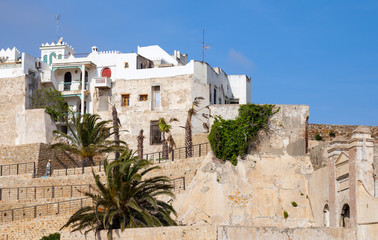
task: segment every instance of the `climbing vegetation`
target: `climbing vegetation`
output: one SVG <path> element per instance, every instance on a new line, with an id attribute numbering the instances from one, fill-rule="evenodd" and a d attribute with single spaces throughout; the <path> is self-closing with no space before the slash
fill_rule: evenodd
<path id="1" fill-rule="evenodd" d="M 233 165 L 237 165 L 237 157 L 239 156 L 243 157 L 247 151 L 249 143 L 253 142 L 257 140 L 258 132 L 262 129 L 268 127 L 269 118 L 280 110 L 274 110 L 275 105 L 265 105 L 247 104 L 240 106 L 238 116 L 232 120 L 225 120 L 219 116 L 216 116 L 208 137 L 212 151 L 215 153 L 216 157 L 225 161 L 227 160 L 231 161 Z"/>

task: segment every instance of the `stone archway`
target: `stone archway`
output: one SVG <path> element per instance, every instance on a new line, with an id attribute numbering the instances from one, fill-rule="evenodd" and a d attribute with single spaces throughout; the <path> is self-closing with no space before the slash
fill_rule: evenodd
<path id="1" fill-rule="evenodd" d="M 341 211 L 340 226 L 343 227 L 350 227 L 350 208 L 348 204 L 344 204 Z"/>
<path id="2" fill-rule="evenodd" d="M 325 227 L 329 227 L 330 225 L 330 216 L 328 203 L 327 205 L 326 203 L 323 209 L 323 223 Z"/>

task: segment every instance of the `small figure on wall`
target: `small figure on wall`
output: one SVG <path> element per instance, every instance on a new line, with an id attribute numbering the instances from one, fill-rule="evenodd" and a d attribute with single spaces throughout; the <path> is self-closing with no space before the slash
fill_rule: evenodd
<path id="1" fill-rule="evenodd" d="M 51 176 L 51 159 L 49 159 L 46 166 L 46 172 L 44 176 L 47 177 L 47 176 Z"/>

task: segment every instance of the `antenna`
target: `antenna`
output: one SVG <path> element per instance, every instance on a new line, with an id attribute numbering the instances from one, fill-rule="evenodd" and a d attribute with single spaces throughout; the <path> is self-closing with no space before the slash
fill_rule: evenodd
<path id="1" fill-rule="evenodd" d="M 205 31 L 203 28 L 203 34 L 202 49 L 202 62 L 204 62 L 204 60 L 205 50 L 211 48 L 207 46 L 205 40 Z"/>
<path id="2" fill-rule="evenodd" d="M 56 18 L 57 24 L 57 44 L 59 40 L 58 29 L 58 28 L 60 16 L 59 13 Z"/>

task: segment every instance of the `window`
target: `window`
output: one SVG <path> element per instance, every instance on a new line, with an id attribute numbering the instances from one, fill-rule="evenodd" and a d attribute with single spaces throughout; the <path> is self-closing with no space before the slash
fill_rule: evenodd
<path id="1" fill-rule="evenodd" d="M 122 95 L 122 104 L 120 105 L 125 106 L 129 106 L 130 104 L 130 94 L 126 94 Z"/>
<path id="2" fill-rule="evenodd" d="M 214 104 L 216 104 L 216 100 L 217 94 L 216 93 L 216 89 L 214 87 L 214 97 L 213 95 L 214 99 L 213 102 L 214 100 Z"/>
<path id="3" fill-rule="evenodd" d="M 48 61 L 48 57 L 49 56 L 45 55 L 43 57 L 43 62 L 47 63 Z"/>
<path id="4" fill-rule="evenodd" d="M 141 94 L 143 95 L 139 95 L 139 101 L 143 102 L 141 101 L 147 101 L 148 99 L 148 95 L 146 94 Z"/>
<path id="5" fill-rule="evenodd" d="M 161 144 L 161 133 L 159 129 L 158 124 L 159 121 L 151 121 L 150 126 L 150 143 L 151 145 L 156 144 Z"/>
<path id="6" fill-rule="evenodd" d="M 341 215 L 340 223 L 341 227 L 350 227 L 350 209 L 348 204 L 344 204 L 342 208 Z"/>
<path id="7" fill-rule="evenodd" d="M 49 65 L 51 65 L 54 57 L 55 59 L 56 57 L 56 55 L 53 51 L 50 55 L 49 61 Z"/>
<path id="8" fill-rule="evenodd" d="M 58 59 L 62 59 L 62 54 L 59 54 L 58 57 Z"/>
<path id="9" fill-rule="evenodd" d="M 124 68 L 129 68 L 129 63 L 128 62 L 124 62 Z"/>
<path id="10" fill-rule="evenodd" d="M 70 72 L 66 72 L 64 76 L 64 91 L 69 91 L 71 87 L 72 77 L 71 73 Z"/>
<path id="11" fill-rule="evenodd" d="M 111 78 L 111 69 L 109 68 L 104 68 L 102 71 L 102 72 L 101 76 L 104 77 Z"/>
<path id="12" fill-rule="evenodd" d="M 162 104 L 161 103 L 160 86 L 153 86 L 152 89 L 152 95 L 153 99 L 152 106 L 154 107 L 158 107 Z"/>

